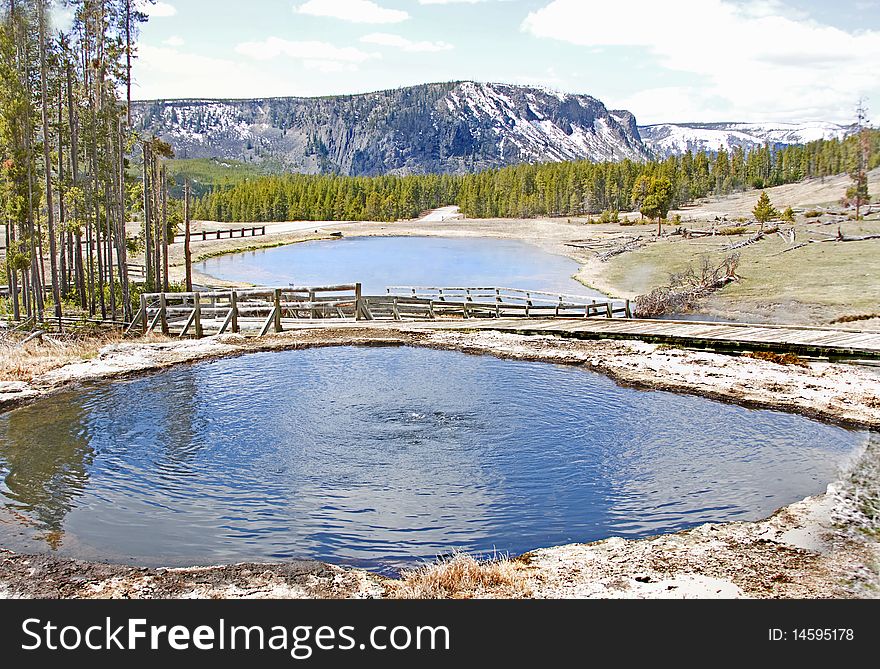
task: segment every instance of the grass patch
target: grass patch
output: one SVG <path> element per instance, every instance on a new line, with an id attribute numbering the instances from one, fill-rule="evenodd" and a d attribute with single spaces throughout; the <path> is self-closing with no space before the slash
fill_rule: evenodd
<path id="1" fill-rule="evenodd" d="M 782 365 L 792 365 L 802 367 L 809 367 L 809 363 L 795 354 L 791 353 L 780 354 L 767 351 L 757 351 L 744 353 L 744 357 L 767 361 Z"/>
<path id="2" fill-rule="evenodd" d="M 400 580 L 395 586 L 392 596 L 407 599 L 440 599 L 447 598 L 464 599 L 481 597 L 490 594 L 494 597 L 513 598 L 529 597 L 533 592 L 526 575 L 526 566 L 511 560 L 507 557 L 498 557 L 490 560 L 480 561 L 469 555 L 462 553 L 455 553 L 450 558 L 438 563 L 403 572 Z"/>
<path id="3" fill-rule="evenodd" d="M 0 340 L 0 381 L 22 381 L 29 382 L 39 375 L 71 363 L 84 361 L 94 358 L 102 346 L 121 341 L 122 335 L 117 332 L 88 333 L 45 334 L 24 344 L 20 343 L 28 333 L 5 333 Z"/>
<path id="4" fill-rule="evenodd" d="M 741 235 L 747 233 L 747 228 L 743 226 L 736 226 L 732 227 L 727 227 L 721 228 L 717 230 L 716 234 L 726 236 Z"/>
<path id="5" fill-rule="evenodd" d="M 869 270 L 875 266 L 880 241 L 874 240 L 861 243 L 833 243 L 811 244 L 783 254 L 791 245 L 777 235 L 770 235 L 758 242 L 739 249 L 741 260 L 737 271 L 741 278 L 712 297 L 714 308 L 721 310 L 728 304 L 740 311 L 773 309 L 788 321 L 827 324 L 831 319 L 849 314 L 873 313 L 877 311 L 876 291 L 876 273 Z M 629 253 L 619 255 L 600 265 L 596 282 L 619 295 L 641 295 L 667 283 L 670 274 L 685 271 L 689 264 L 707 253 L 719 260 L 726 251 L 710 238 L 683 239 L 679 237 L 650 243 Z M 841 224 L 843 234 L 852 236 L 878 233 L 878 223 L 867 221 Z M 808 240 L 815 235 L 815 226 L 801 223 L 796 226 L 798 242 Z"/>

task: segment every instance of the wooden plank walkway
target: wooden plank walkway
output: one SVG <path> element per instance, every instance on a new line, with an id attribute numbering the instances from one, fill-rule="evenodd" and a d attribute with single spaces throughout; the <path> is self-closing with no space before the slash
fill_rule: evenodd
<path id="1" fill-rule="evenodd" d="M 326 286 L 303 286 L 240 288 L 201 292 L 141 294 L 141 307 L 129 328 L 145 332 L 156 330 L 180 337 L 198 337 L 227 332 L 259 335 L 299 328 L 365 328 L 406 330 L 419 329 L 475 331 L 485 330 L 586 339 L 619 339 L 671 344 L 682 347 L 730 352 L 764 351 L 827 359 L 880 359 L 880 331 L 846 328 L 740 323 L 633 319 L 628 301 L 559 295 L 505 288 L 432 288 L 404 287 L 380 296 L 363 295 L 359 283 Z"/>
<path id="2" fill-rule="evenodd" d="M 493 318 L 485 319 L 390 322 L 386 321 L 346 322 L 284 322 L 285 329 L 346 327 L 406 330 L 445 330 L 472 331 L 489 330 L 531 335 L 553 335 L 581 339 L 619 339 L 672 344 L 684 347 L 729 352 L 765 351 L 831 359 L 880 359 L 880 332 L 828 327 L 768 325 L 759 324 L 629 319 L 562 319 Z"/>

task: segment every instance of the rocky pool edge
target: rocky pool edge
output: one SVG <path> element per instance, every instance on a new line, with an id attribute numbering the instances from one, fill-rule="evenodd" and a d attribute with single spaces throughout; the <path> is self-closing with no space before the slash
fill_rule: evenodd
<path id="1" fill-rule="evenodd" d="M 470 588 L 442 596 L 487 597 L 644 597 L 648 598 L 763 597 L 823 598 L 876 597 L 880 594 L 880 527 L 877 516 L 880 482 L 880 440 L 875 434 L 852 464 L 823 494 L 790 504 L 761 521 L 702 525 L 691 530 L 635 540 L 612 538 L 592 543 L 539 548 L 510 560 L 515 585 Z M 260 351 L 351 345 L 372 346 L 395 345 L 423 346 L 510 358 L 584 366 L 632 387 L 690 393 L 748 406 L 789 411 L 848 426 L 880 430 L 880 375 L 859 366 L 811 361 L 806 367 L 628 341 L 590 341 L 489 332 L 437 332 L 406 323 L 366 329 L 354 323 L 334 328 L 304 328 L 258 340 L 231 334 L 197 340 L 132 341 L 104 346 L 93 360 L 68 364 L 26 381 L 0 382 L 0 411 L 79 385 L 148 374 L 171 366 Z M 401 587 L 401 581 L 360 569 L 304 561 L 177 568 L 143 568 L 59 558 L 49 554 L 20 554 L 0 548 L 0 596 L 86 598 L 116 597 L 291 598 L 433 596 Z"/>

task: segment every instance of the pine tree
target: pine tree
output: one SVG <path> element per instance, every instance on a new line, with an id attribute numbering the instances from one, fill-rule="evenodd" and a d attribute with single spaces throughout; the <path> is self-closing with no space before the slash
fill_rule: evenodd
<path id="1" fill-rule="evenodd" d="M 762 191 L 756 204 L 752 211 L 755 218 L 761 225 L 763 229 L 764 224 L 779 216 L 779 212 L 775 209 L 765 191 Z"/>
<path id="2" fill-rule="evenodd" d="M 652 178 L 644 201 L 640 209 L 641 213 L 651 219 L 657 218 L 658 224 L 658 237 L 662 232 L 662 221 L 667 215 L 673 200 L 673 188 L 669 179 L 663 178 Z"/>
<path id="3" fill-rule="evenodd" d="M 126 104 L 117 94 L 128 82 L 136 24 L 147 16 L 132 9 L 133 0 L 66 0 L 75 17 L 69 34 L 56 34 L 49 25 L 51 0 L 0 0 L 0 203 L 7 234 L 7 281 L 10 287 L 13 318 L 20 319 L 22 309 L 31 322 L 43 321 L 45 295 L 50 294 L 60 327 L 63 301 L 74 302 L 87 314 L 116 319 L 118 297 L 122 299 L 123 317 L 130 320 L 125 228 L 130 177 L 126 176 L 126 157 L 132 137 Z"/>
<path id="4" fill-rule="evenodd" d="M 844 200 L 846 205 L 854 205 L 856 209 L 856 220 L 860 220 L 860 211 L 862 206 L 869 203 L 871 199 L 868 189 L 868 180 L 867 173 L 870 160 L 870 135 L 866 125 L 867 111 L 863 101 L 860 101 L 857 111 L 857 124 L 858 130 L 857 135 L 858 147 L 855 152 L 854 166 L 850 173 L 851 184 L 846 192 Z"/>

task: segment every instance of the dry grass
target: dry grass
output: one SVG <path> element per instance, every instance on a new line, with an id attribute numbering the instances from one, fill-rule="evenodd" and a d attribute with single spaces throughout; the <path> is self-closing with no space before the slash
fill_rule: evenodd
<path id="1" fill-rule="evenodd" d="M 860 321 L 871 320 L 880 318 L 880 313 L 876 313 L 875 312 L 862 314 L 846 315 L 831 320 L 830 323 L 834 324 L 854 322 Z"/>
<path id="2" fill-rule="evenodd" d="M 0 381 L 31 381 L 37 376 L 70 363 L 84 361 L 96 356 L 101 347 L 121 340 L 119 333 L 107 333 L 47 334 L 22 344 L 28 333 L 19 333 L 5 332 L 0 335 Z"/>
<path id="3" fill-rule="evenodd" d="M 718 229 L 716 234 L 724 236 L 728 236 L 741 235 L 747 232 L 747 228 L 742 226 L 737 226 L 733 227 L 725 227 Z"/>
<path id="4" fill-rule="evenodd" d="M 513 561 L 506 557 L 498 557 L 484 562 L 464 553 L 457 553 L 447 560 L 404 572 L 400 580 L 393 586 L 392 597 L 407 599 L 465 599 L 489 596 L 500 598 L 523 598 L 532 596 L 532 590 L 527 573 L 527 564 L 517 561 Z"/>
<path id="5" fill-rule="evenodd" d="M 743 356 L 755 359 L 763 360 L 783 365 L 793 365 L 808 368 L 809 363 L 792 353 L 779 354 L 767 351 L 747 352 Z"/>

